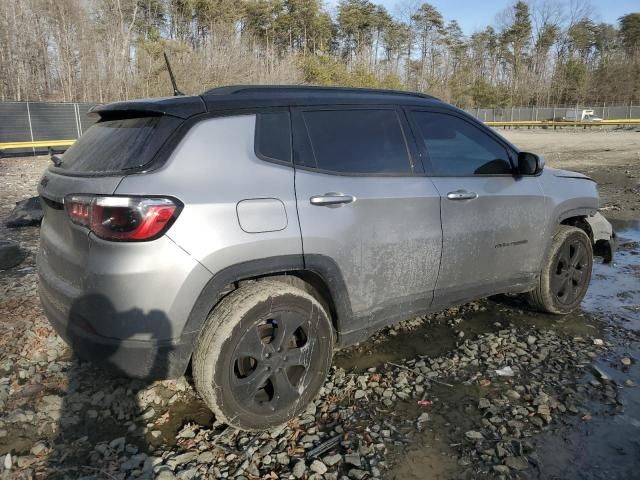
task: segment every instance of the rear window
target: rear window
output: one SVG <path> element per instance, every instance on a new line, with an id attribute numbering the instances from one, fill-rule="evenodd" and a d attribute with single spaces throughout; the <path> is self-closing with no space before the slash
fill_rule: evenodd
<path id="1" fill-rule="evenodd" d="M 75 172 L 90 172 L 95 173 L 114 172 L 141 167 L 149 163 L 153 158 L 170 133 L 174 130 L 181 121 L 175 117 L 161 116 L 142 117 L 104 120 L 91 126 L 64 154 L 59 168 Z"/>

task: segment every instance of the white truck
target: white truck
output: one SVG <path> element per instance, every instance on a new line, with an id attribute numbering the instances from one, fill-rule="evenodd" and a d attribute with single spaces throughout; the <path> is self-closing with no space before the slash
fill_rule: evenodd
<path id="1" fill-rule="evenodd" d="M 579 109 L 575 108 L 573 109 L 567 109 L 564 116 L 562 117 L 562 121 L 572 121 L 597 122 L 602 121 L 602 118 L 595 116 L 594 110 L 588 109 Z"/>

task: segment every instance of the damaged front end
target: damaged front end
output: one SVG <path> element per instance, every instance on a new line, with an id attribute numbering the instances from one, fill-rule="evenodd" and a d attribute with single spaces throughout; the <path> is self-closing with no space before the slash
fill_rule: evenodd
<path id="1" fill-rule="evenodd" d="M 587 217 L 586 220 L 591 229 L 592 239 L 594 246 L 594 256 L 602 257 L 604 263 L 609 263 L 613 260 L 613 256 L 615 251 L 615 240 L 616 236 L 612 226 L 608 220 L 600 213 L 596 212 L 593 216 Z"/>

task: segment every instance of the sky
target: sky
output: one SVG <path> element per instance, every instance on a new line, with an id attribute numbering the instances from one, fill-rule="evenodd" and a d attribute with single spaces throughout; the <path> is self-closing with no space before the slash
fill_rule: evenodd
<path id="1" fill-rule="evenodd" d="M 426 0 L 440 11 L 446 21 L 456 19 L 462 27 L 464 33 L 468 35 L 477 30 L 481 30 L 488 25 L 494 23 L 496 14 L 508 6 L 513 4 L 514 0 Z M 619 17 L 628 13 L 640 12 L 640 0 L 591 0 L 594 11 L 593 20 L 616 24 Z M 370 0 L 374 3 L 384 5 L 391 14 L 396 15 L 396 6 L 404 0 Z M 325 0 L 327 5 L 333 9 L 339 0 Z"/>

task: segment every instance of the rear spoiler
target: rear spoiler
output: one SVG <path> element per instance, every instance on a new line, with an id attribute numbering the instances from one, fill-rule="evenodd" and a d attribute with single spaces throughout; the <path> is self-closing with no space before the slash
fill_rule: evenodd
<path id="1" fill-rule="evenodd" d="M 96 115 L 103 119 L 122 118 L 144 116 L 155 116 L 168 115 L 184 119 L 207 112 L 203 99 L 199 96 L 180 96 L 178 97 L 167 97 L 116 102 L 103 105 L 98 105 L 90 109 L 88 113 L 91 115 Z"/>

